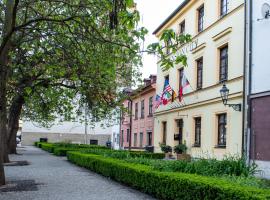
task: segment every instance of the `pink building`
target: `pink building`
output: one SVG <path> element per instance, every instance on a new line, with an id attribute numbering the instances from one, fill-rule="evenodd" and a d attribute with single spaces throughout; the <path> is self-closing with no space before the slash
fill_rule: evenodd
<path id="1" fill-rule="evenodd" d="M 154 106 L 156 87 L 156 75 L 151 75 L 148 79 L 144 79 L 144 85 L 136 90 L 132 91 L 131 96 L 130 94 L 130 99 L 125 101 L 124 105 L 129 111 L 132 110 L 132 112 L 130 112 L 124 116 L 121 125 L 121 144 L 122 148 L 127 149 L 129 148 L 133 150 L 144 150 L 146 146 L 151 148 L 153 146 L 154 126 L 154 120 L 153 115 L 155 110 Z M 132 119 L 129 117 L 132 116 Z"/>

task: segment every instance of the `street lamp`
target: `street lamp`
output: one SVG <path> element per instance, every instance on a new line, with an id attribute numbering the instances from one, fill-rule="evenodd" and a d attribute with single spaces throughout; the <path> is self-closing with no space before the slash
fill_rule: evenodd
<path id="1" fill-rule="evenodd" d="M 223 86 L 220 91 L 220 93 L 222 100 L 223 104 L 226 106 L 232 107 L 235 111 L 240 111 L 241 113 L 241 104 L 228 104 L 227 101 L 228 103 L 229 90 L 224 83 Z"/>

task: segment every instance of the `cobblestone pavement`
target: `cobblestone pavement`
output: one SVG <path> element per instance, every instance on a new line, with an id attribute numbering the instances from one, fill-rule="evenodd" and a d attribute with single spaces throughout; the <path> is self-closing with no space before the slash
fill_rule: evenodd
<path id="1" fill-rule="evenodd" d="M 31 164 L 26 166 L 5 166 L 6 176 L 8 184 L 4 187 L 0 187 L 0 200 L 123 200 L 152 200 L 153 198 L 140 192 L 125 186 L 82 168 L 76 166 L 70 163 L 64 158 L 54 156 L 35 147 L 26 147 L 18 149 L 18 152 L 23 155 L 13 155 L 10 157 L 12 161 L 26 160 Z"/>

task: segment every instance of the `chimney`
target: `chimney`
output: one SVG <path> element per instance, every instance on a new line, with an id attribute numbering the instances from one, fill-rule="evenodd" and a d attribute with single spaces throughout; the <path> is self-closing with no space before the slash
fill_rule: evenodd
<path id="1" fill-rule="evenodd" d="M 151 85 L 152 84 L 156 83 L 157 76 L 155 75 L 150 75 L 150 77 L 149 77 L 151 81 Z"/>

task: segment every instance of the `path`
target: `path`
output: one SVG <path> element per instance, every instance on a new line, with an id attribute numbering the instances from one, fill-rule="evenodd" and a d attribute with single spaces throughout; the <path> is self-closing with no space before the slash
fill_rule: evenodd
<path id="1" fill-rule="evenodd" d="M 4 188 L 0 188 L 0 199 L 4 200 L 82 200 L 147 200 L 154 199 L 149 196 L 101 176 L 85 169 L 76 166 L 70 163 L 64 158 L 54 156 L 35 147 L 25 147 L 18 150 L 23 155 L 15 155 L 11 156 L 11 160 L 26 160 L 30 162 L 30 165 L 24 166 L 11 166 L 5 167 L 6 175 L 9 187 Z"/>

